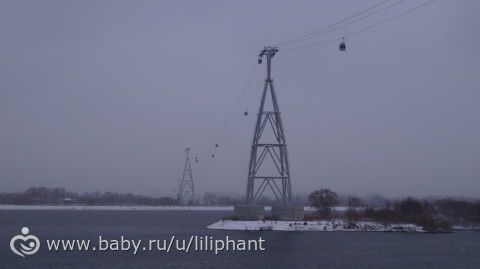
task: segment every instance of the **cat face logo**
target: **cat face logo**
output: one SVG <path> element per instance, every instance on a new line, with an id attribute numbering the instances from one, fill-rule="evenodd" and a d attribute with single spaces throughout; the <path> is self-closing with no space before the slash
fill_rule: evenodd
<path id="1" fill-rule="evenodd" d="M 40 247 L 40 243 L 39 238 L 33 235 L 28 235 L 29 231 L 29 227 L 24 227 L 21 229 L 22 235 L 17 235 L 12 238 L 10 242 L 10 247 L 13 252 L 18 255 L 22 257 L 35 254 L 39 249 Z"/>

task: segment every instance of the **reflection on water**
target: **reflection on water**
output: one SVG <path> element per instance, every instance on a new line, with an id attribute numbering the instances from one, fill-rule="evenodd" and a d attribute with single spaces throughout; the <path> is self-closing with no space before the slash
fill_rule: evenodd
<path id="1" fill-rule="evenodd" d="M 212 211 L 18 211 L 0 210 L 0 268 L 276 268 L 467 268 L 480 268 L 480 231 L 467 231 L 448 234 L 376 233 L 344 232 L 256 232 L 207 230 L 206 226 L 218 220 L 230 212 Z M 193 252 L 185 253 L 141 252 L 135 256 L 130 252 L 48 252 L 43 245 L 39 252 L 31 256 L 22 258 L 12 253 L 8 245 L 11 238 L 25 225 L 41 239 L 90 239 L 96 241 L 99 235 L 110 238 L 119 238 L 123 235 L 131 239 L 164 239 L 172 235 L 182 238 L 192 235 L 224 237 L 226 235 L 239 239 L 256 239 L 260 236 L 266 240 L 267 251 L 263 252 L 231 252 L 218 254 Z"/>

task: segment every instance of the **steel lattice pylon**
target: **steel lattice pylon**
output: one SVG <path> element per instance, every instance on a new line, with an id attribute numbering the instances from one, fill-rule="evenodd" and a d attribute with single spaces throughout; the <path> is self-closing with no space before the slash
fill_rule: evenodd
<path id="1" fill-rule="evenodd" d="M 179 188 L 177 196 L 178 203 L 181 204 L 193 204 L 195 200 L 193 199 L 195 198 L 194 193 L 194 189 L 192 172 L 189 155 L 190 149 L 191 148 L 185 148 L 186 157 L 184 167 L 182 178 L 182 179 L 177 180 L 179 181 Z"/>
<path id="2" fill-rule="evenodd" d="M 262 59 L 265 55 L 267 62 L 267 76 L 263 91 L 253 137 L 250 156 L 248 177 L 246 201 L 250 205 L 255 204 L 257 200 L 261 197 L 267 188 L 271 189 L 276 198 L 286 205 L 291 204 L 291 190 L 290 173 L 285 135 L 280 115 L 279 107 L 273 85 L 273 81 L 271 77 L 271 60 L 278 51 L 277 47 L 265 47 L 259 54 L 258 64 L 262 64 Z M 266 159 L 270 159 L 273 163 L 275 171 L 265 175 L 259 174 L 259 171 Z M 271 128 L 273 132 L 273 142 L 261 142 L 265 128 Z M 265 102 L 270 95 L 273 111 L 265 111 Z"/>

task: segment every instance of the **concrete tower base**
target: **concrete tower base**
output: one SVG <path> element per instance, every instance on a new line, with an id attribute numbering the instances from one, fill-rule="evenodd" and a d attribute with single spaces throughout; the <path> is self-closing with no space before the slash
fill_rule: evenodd
<path id="1" fill-rule="evenodd" d="M 304 207 L 302 206 L 282 205 L 278 205 L 280 206 L 272 206 L 272 210 L 271 214 L 272 218 L 280 220 L 303 220 L 304 216 Z"/>
<path id="2" fill-rule="evenodd" d="M 235 212 L 239 219 L 240 220 L 263 220 L 265 217 L 265 208 L 264 206 L 252 205 L 235 205 L 234 208 Z"/>

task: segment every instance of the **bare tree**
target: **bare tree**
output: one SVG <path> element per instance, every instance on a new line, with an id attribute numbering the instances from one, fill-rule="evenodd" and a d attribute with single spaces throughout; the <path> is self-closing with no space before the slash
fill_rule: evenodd
<path id="1" fill-rule="evenodd" d="M 365 206 L 364 205 L 363 201 L 359 198 L 355 196 L 349 196 L 347 199 L 346 205 L 347 209 L 346 214 L 347 219 L 351 221 L 356 219 L 357 217 L 357 211 L 359 211 L 361 207 Z"/>
<path id="2" fill-rule="evenodd" d="M 331 217 L 332 211 L 332 207 L 338 204 L 338 195 L 334 192 L 328 189 L 322 189 L 312 192 L 309 196 L 309 200 L 312 206 L 316 208 L 322 218 L 327 218 Z"/>

